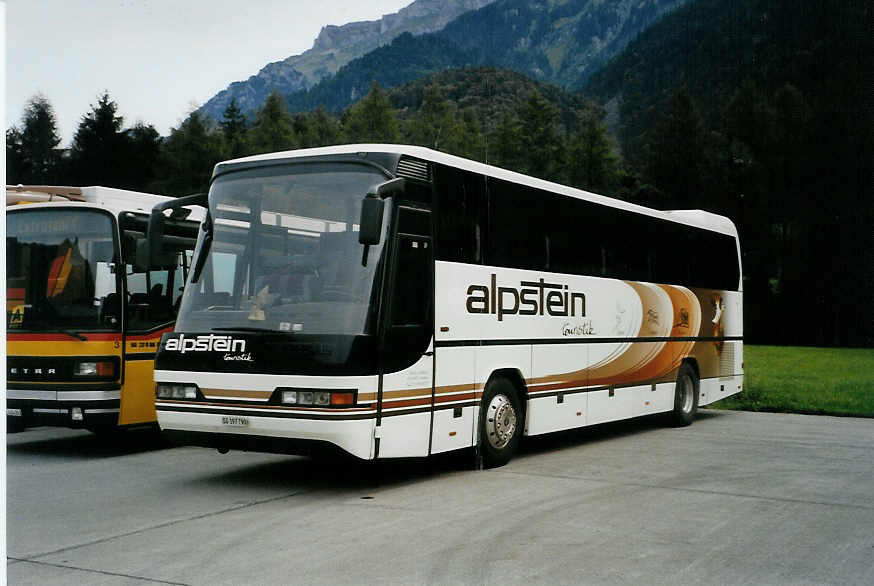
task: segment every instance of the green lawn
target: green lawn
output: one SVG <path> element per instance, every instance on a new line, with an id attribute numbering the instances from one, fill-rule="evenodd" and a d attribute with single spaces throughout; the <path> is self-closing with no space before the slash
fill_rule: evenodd
<path id="1" fill-rule="evenodd" d="M 743 410 L 874 417 L 874 349 L 852 349 L 756 346 L 746 345 L 744 349 L 745 375 L 743 392 L 713 404 L 712 408 Z"/>

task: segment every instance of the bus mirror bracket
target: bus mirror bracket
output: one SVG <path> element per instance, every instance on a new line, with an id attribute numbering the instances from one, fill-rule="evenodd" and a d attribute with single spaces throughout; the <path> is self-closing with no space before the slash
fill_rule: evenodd
<path id="1" fill-rule="evenodd" d="M 368 191 L 362 203 L 359 233 L 359 243 L 366 246 L 378 245 L 381 239 L 384 205 L 384 199 L 404 192 L 405 186 L 405 178 L 396 178 L 373 186 Z"/>
<path id="2" fill-rule="evenodd" d="M 152 207 L 145 240 L 138 240 L 136 250 L 136 263 L 137 267 L 144 270 L 172 263 L 172 259 L 167 258 L 168 254 L 163 244 L 165 225 L 168 218 L 164 215 L 165 210 L 172 210 L 170 218 L 186 217 L 187 213 L 179 213 L 179 209 L 189 205 L 207 206 L 207 196 L 203 194 L 195 194 L 160 203 Z"/>

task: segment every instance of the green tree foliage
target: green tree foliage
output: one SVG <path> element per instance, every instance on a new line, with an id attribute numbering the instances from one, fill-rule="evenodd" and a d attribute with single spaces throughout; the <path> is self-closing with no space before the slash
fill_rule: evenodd
<path id="1" fill-rule="evenodd" d="M 691 207 L 699 207 L 703 184 L 702 179 L 704 163 L 702 150 L 704 146 L 704 128 L 701 116 L 687 89 L 683 88 L 668 102 L 666 110 L 658 120 L 648 134 L 648 156 L 646 173 L 650 180 L 664 192 L 666 199 L 661 207 L 665 209 L 687 209 Z"/>
<path id="2" fill-rule="evenodd" d="M 222 136 L 208 127 L 206 119 L 196 111 L 188 116 L 178 128 L 171 129 L 170 136 L 164 141 L 160 160 L 158 178 L 153 185 L 153 190 L 159 193 L 177 196 L 207 192 L 213 167 L 223 159 Z"/>
<path id="3" fill-rule="evenodd" d="M 154 126 L 139 122 L 132 127 L 123 131 L 125 154 L 123 164 L 124 173 L 119 187 L 140 191 L 147 191 L 150 185 L 154 180 L 157 167 L 159 163 L 162 143 L 161 138 Z"/>
<path id="4" fill-rule="evenodd" d="M 302 148 L 308 148 L 333 145 L 340 143 L 341 139 L 341 132 L 338 120 L 327 112 L 321 105 L 316 111 L 308 114 L 298 114 L 295 118 L 294 127 Z"/>
<path id="5" fill-rule="evenodd" d="M 110 97 L 107 91 L 99 97 L 97 104 L 91 106 L 91 111 L 83 116 L 73 138 L 70 154 L 70 175 L 75 185 L 100 185 L 120 187 L 123 182 L 126 150 L 125 137 L 122 131 L 123 118 L 117 115 L 118 105 Z"/>
<path id="6" fill-rule="evenodd" d="M 7 178 L 10 183 L 41 184 L 49 184 L 57 182 L 61 172 L 59 155 L 56 149 L 60 142 L 54 112 L 47 98 L 38 94 L 28 101 L 22 117 L 22 131 L 14 128 L 7 132 Z"/>
<path id="7" fill-rule="evenodd" d="M 611 194 L 615 192 L 620 179 L 620 164 L 619 159 L 615 154 L 605 128 L 592 112 L 582 117 L 579 132 L 570 139 L 568 149 L 568 179 L 572 185 L 586 190 L 604 194 Z"/>
<path id="8" fill-rule="evenodd" d="M 403 141 L 465 157 L 482 160 L 485 155 L 483 138 L 475 111 L 471 107 L 459 113 L 457 105 L 446 98 L 442 88 L 434 83 L 425 89 L 421 106 L 414 116 L 409 119 L 404 126 Z"/>
<path id="9" fill-rule="evenodd" d="M 225 109 L 221 123 L 220 124 L 224 140 L 225 152 L 227 158 L 237 158 L 248 154 L 249 149 L 247 132 L 248 128 L 245 117 L 236 102 L 234 97 Z"/>
<path id="10" fill-rule="evenodd" d="M 558 110 L 538 92 L 534 91 L 528 97 L 522 106 L 519 113 L 522 150 L 525 154 L 524 163 L 521 170 L 536 177 L 555 180 L 564 180 L 563 164 L 564 140 L 559 128 Z"/>
<path id="11" fill-rule="evenodd" d="M 397 143 L 400 137 L 397 116 L 390 103 L 385 92 L 378 83 L 374 81 L 367 96 L 344 112 L 342 120 L 343 133 L 347 142 L 354 143 Z"/>
<path id="12" fill-rule="evenodd" d="M 264 153 L 288 150 L 296 148 L 298 144 L 294 131 L 292 118 L 286 109 L 285 102 L 279 94 L 275 92 L 269 95 L 261 109 L 257 113 L 255 122 L 249 133 L 253 153 Z"/>

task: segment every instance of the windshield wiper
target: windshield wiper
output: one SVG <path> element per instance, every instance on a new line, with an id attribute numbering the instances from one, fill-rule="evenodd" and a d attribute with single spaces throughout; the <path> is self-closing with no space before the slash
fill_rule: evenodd
<path id="1" fill-rule="evenodd" d="M 218 331 L 241 332 L 246 332 L 287 333 L 279 330 L 275 330 L 267 328 L 249 327 L 242 326 L 238 327 L 223 327 L 211 328 L 211 331 Z"/>
<path id="2" fill-rule="evenodd" d="M 78 332 L 70 330 L 59 329 L 58 332 L 69 336 L 77 339 L 81 341 L 86 341 L 87 339 L 85 336 Z"/>

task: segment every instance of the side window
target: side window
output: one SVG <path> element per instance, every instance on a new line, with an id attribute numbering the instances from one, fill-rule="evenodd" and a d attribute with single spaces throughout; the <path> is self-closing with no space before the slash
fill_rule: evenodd
<path id="1" fill-rule="evenodd" d="M 428 318 L 431 285 L 430 250 L 430 240 L 404 236 L 400 236 L 398 243 L 398 253 L 392 305 L 392 326 L 426 325 Z"/>
<path id="2" fill-rule="evenodd" d="M 127 284 L 126 315 L 128 329 L 146 331 L 174 322 L 181 294 L 180 286 L 188 260 L 181 251 L 176 256 L 176 264 L 165 269 L 136 273 L 132 265 L 126 265 Z"/>
<path id="3" fill-rule="evenodd" d="M 482 255 L 486 202 L 485 178 L 481 175 L 438 165 L 435 169 L 436 201 L 437 200 L 435 221 L 437 256 L 438 260 L 479 264 L 483 262 Z"/>

